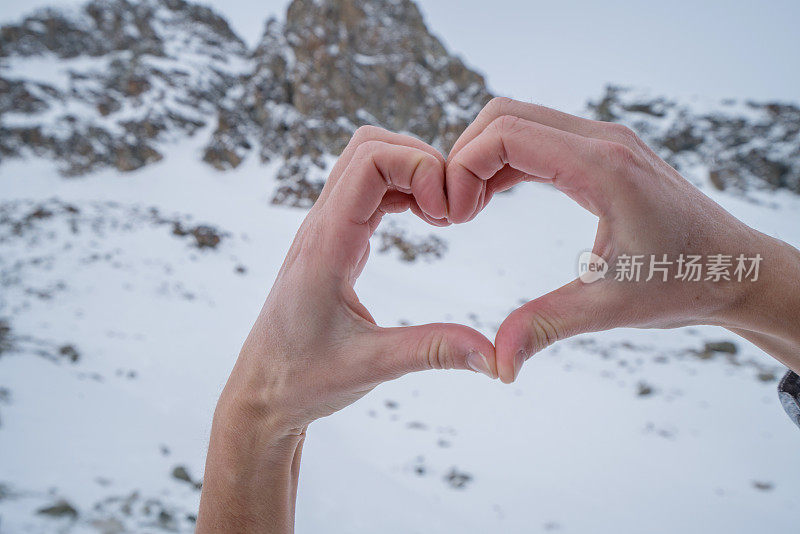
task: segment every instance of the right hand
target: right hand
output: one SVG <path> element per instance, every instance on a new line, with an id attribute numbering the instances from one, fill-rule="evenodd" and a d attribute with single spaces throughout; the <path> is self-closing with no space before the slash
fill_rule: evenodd
<path id="1" fill-rule="evenodd" d="M 505 383 L 515 380 L 525 359 L 556 341 L 578 334 L 620 327 L 667 328 L 699 324 L 723 325 L 744 335 L 743 330 L 778 338 L 795 353 L 772 353 L 797 370 L 800 364 L 800 334 L 795 322 L 800 310 L 800 252 L 745 225 L 701 192 L 655 154 L 628 127 L 583 119 L 536 105 L 499 98 L 489 103 L 456 143 L 449 156 L 446 170 L 450 221 L 459 223 L 472 218 L 488 203 L 493 194 L 523 181 L 542 181 L 550 183 L 597 216 L 600 222 L 592 251 L 610 264 L 607 277 L 588 285 L 578 279 L 513 311 L 501 325 L 495 340 L 499 376 Z M 665 253 L 674 263 L 679 257 L 721 255 L 731 256 L 762 257 L 758 281 L 676 280 L 677 264 L 670 266 L 666 282 L 659 275 L 647 282 L 650 255 L 661 261 Z M 615 280 L 615 267 L 622 256 L 644 255 L 640 282 Z"/>

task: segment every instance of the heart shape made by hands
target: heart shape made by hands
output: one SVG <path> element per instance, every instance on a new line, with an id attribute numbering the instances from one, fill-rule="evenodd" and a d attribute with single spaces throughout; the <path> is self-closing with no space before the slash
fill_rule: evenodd
<path id="1" fill-rule="evenodd" d="M 717 247 L 716 254 L 757 254 L 757 248 L 746 226 L 709 199 L 649 149 L 632 131 L 621 125 L 584 119 L 542 107 L 506 99 L 493 99 L 461 135 L 446 159 L 423 141 L 370 126 L 359 129 L 333 169 L 320 198 L 322 209 L 342 210 L 359 231 L 337 233 L 350 236 L 343 256 L 354 259 L 350 275 L 352 283 L 361 271 L 369 254 L 369 239 L 384 214 L 409 210 L 436 227 L 466 222 L 477 216 L 496 194 L 524 181 L 548 182 L 599 218 L 592 254 L 606 269 L 620 259 L 647 255 L 665 258 L 708 253 L 710 243 Z M 596 277 L 589 282 L 579 278 L 516 309 L 501 323 L 491 350 L 495 358 L 484 358 L 481 371 L 512 383 L 526 359 L 556 341 L 576 334 L 620 327 L 667 328 L 705 322 L 734 290 L 727 284 L 684 284 L 667 268 L 662 268 L 663 277 L 658 284 L 637 278 Z M 464 326 L 460 334 L 477 346 L 489 343 L 477 332 Z M 359 315 L 372 319 L 353 295 Z M 457 362 L 432 362 L 432 366 L 459 366 Z M 715 227 L 731 229 L 724 234 L 714 231 Z M 332 204 L 325 201 L 332 195 L 338 196 Z"/>

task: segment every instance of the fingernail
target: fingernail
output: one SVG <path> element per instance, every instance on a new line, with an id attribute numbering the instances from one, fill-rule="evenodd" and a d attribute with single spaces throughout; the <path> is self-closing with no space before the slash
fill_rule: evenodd
<path id="1" fill-rule="evenodd" d="M 481 373 L 493 379 L 496 378 L 489 365 L 488 361 L 483 354 L 475 350 L 471 350 L 466 357 L 466 363 L 473 371 Z"/>
<path id="2" fill-rule="evenodd" d="M 520 371 L 523 364 L 526 360 L 526 354 L 524 350 L 519 350 L 515 356 L 514 365 L 514 381 L 518 376 Z"/>

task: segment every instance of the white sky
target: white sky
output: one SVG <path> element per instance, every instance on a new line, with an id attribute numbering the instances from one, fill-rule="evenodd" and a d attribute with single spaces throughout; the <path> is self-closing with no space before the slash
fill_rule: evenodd
<path id="1" fill-rule="evenodd" d="M 631 85 L 674 96 L 702 95 L 706 96 L 800 101 L 800 0 L 749 1 L 745 0 L 676 0 L 657 2 L 626 0 L 577 0 L 567 1 L 515 0 L 419 0 L 430 28 L 455 52 L 461 55 L 469 65 L 485 73 L 493 92 L 572 111 L 580 110 L 587 99 L 597 97 L 606 83 Z M 268 14 L 282 18 L 288 0 L 206 0 L 229 19 L 235 30 L 250 43 L 257 41 Z M 0 20 L 14 19 L 39 5 L 76 4 L 75 0 L 32 0 L 28 2 L 0 0 Z"/>

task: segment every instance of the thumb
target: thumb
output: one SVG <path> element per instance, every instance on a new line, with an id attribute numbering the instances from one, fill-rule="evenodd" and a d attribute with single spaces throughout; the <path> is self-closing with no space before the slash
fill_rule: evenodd
<path id="1" fill-rule="evenodd" d="M 622 308 L 613 304 L 604 281 L 588 284 L 577 279 L 558 289 L 525 304 L 511 313 L 503 322 L 498 330 L 495 340 L 497 365 L 500 379 L 505 383 L 511 383 L 516 379 L 524 362 L 531 356 L 557 341 L 582 333 L 609 329 L 614 327 L 614 311 Z"/>
<path id="2" fill-rule="evenodd" d="M 433 369 L 464 369 L 482 373 L 494 379 L 498 377 L 494 346 L 486 337 L 477 331 L 464 325 L 440 323 L 433 323 L 419 326 L 388 328 L 380 328 L 371 334 L 370 346 L 374 347 L 373 353 L 381 373 L 387 379 L 393 379 L 411 372 Z"/>

